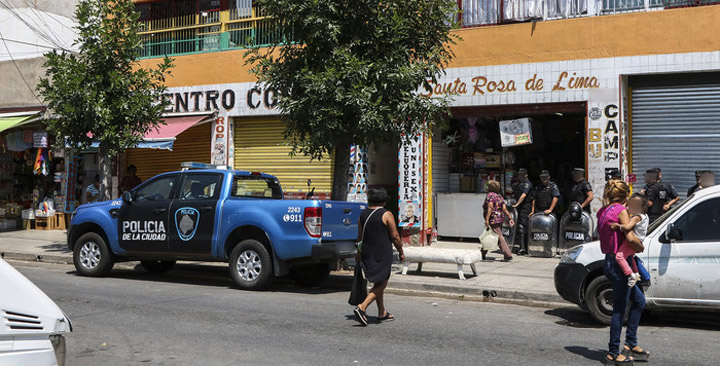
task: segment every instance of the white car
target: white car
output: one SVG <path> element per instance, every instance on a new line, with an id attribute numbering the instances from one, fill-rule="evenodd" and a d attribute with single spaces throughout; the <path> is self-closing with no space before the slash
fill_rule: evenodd
<path id="1" fill-rule="evenodd" d="M 65 340 L 63 333 L 71 331 L 70 321 L 60 308 L 44 293 L 30 281 L 6 262 L 0 258 L 0 365 L 7 366 L 24 366 L 31 365 L 35 366 L 56 365 L 63 366 L 65 362 Z"/>
<path id="2" fill-rule="evenodd" d="M 647 236 L 644 241 L 645 251 L 639 254 L 651 276 L 651 285 L 645 289 L 648 309 L 720 311 L 720 186 L 714 186 L 697 192 L 671 209 L 650 225 Z M 600 244 L 596 241 L 571 248 L 563 256 L 553 272 L 556 291 L 565 299 L 587 309 L 593 318 L 604 324 L 609 324 L 612 311 L 612 287 L 603 274 L 604 255 L 600 249 Z"/>

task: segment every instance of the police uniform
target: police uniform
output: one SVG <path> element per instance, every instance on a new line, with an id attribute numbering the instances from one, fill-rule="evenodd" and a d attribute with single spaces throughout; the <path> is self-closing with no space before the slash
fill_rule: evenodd
<path id="1" fill-rule="evenodd" d="M 579 182 L 578 182 L 572 187 L 571 192 L 570 202 L 577 202 L 582 205 L 587 198 L 589 192 L 592 192 L 592 187 L 589 182 L 583 179 Z M 590 213 L 590 203 L 583 208 L 586 212 Z"/>
<path id="2" fill-rule="evenodd" d="M 523 250 L 527 251 L 527 232 L 529 216 L 532 209 L 533 191 L 532 183 L 526 178 L 524 181 L 513 184 L 513 196 L 517 203 L 524 192 L 526 196 L 522 203 L 517 206 L 518 218 L 516 235 L 514 244 L 519 246 Z"/>
<path id="3" fill-rule="evenodd" d="M 678 194 L 673 185 L 669 183 L 661 182 L 656 182 L 647 185 L 646 192 L 647 197 L 653 204 L 647 212 L 651 222 L 655 221 L 658 218 L 665 212 L 663 208 L 666 203 L 678 197 Z"/>
<path id="4" fill-rule="evenodd" d="M 541 182 L 535 189 L 535 213 L 541 213 L 550 208 L 552 203 L 553 198 L 558 197 L 559 199 L 560 195 L 559 188 L 555 182 L 550 181 L 548 184 L 544 185 Z"/>

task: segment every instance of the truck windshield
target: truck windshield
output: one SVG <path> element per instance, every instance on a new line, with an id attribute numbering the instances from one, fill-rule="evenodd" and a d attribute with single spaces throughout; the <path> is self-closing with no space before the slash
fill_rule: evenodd
<path id="1" fill-rule="evenodd" d="M 265 198 L 266 199 L 282 199 L 283 197 L 281 188 L 277 180 L 258 176 L 251 175 L 249 176 L 235 176 L 233 181 L 232 194 L 233 197 Z"/>
<path id="2" fill-rule="evenodd" d="M 665 220 L 675 212 L 688 203 L 693 196 L 692 195 L 687 198 L 678 204 L 674 205 L 671 209 L 666 212 L 651 224 L 646 232 L 649 234 L 655 231 L 658 227 L 662 225 Z"/>

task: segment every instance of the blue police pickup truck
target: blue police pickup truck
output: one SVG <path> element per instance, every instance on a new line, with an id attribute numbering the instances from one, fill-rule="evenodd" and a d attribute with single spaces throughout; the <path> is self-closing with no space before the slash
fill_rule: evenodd
<path id="1" fill-rule="evenodd" d="M 89 276 L 107 276 L 115 262 L 138 260 L 148 272 L 160 273 L 171 269 L 178 260 L 228 262 L 230 275 L 240 289 L 257 290 L 266 287 L 274 277 L 289 275 L 300 285 L 312 286 L 324 280 L 340 259 L 354 256 L 358 217 L 365 206 L 359 203 L 313 200 L 284 200 L 282 189 L 276 177 L 262 173 L 222 169 L 186 169 L 200 164 L 184 163 L 182 171 L 165 173 L 149 179 L 130 192 L 125 192 L 120 199 L 79 206 L 73 215 L 68 233 L 68 244 L 73 253 L 74 264 L 79 274 Z"/>

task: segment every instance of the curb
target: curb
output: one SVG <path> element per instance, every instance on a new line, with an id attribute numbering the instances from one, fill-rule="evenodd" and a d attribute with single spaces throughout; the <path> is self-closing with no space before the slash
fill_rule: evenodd
<path id="1" fill-rule="evenodd" d="M 469 301 L 510 304 L 549 308 L 564 306 L 570 306 L 558 294 L 552 294 L 496 289 L 485 289 L 452 285 L 430 284 L 403 281 L 400 275 L 390 277 L 390 282 L 386 292 L 392 294 L 406 296 L 431 297 Z M 74 264 L 71 256 L 47 254 L 38 255 L 30 253 L 14 252 L 0 252 L 0 258 L 5 259 L 56 264 Z M 331 288 L 338 289 L 349 289 L 353 274 L 336 272 L 324 285 Z"/>
<path id="2" fill-rule="evenodd" d="M 71 257 L 61 255 L 47 254 L 38 255 L 30 253 L 14 252 L 0 252 L 0 258 L 13 260 L 17 260 L 35 262 L 41 262 L 57 264 L 73 264 L 73 258 Z"/>

